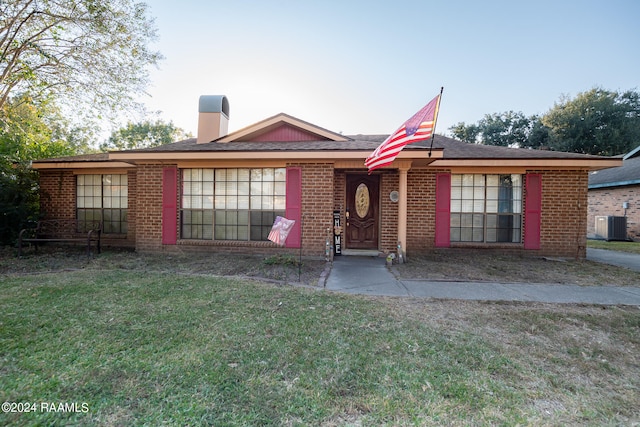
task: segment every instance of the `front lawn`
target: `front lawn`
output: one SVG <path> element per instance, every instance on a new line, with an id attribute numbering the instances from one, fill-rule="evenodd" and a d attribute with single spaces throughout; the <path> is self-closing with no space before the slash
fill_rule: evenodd
<path id="1" fill-rule="evenodd" d="M 197 274 L 110 269 L 0 275 L 0 402 L 36 403 L 35 413 L 0 412 L 0 425 L 351 425 L 576 425 L 617 425 L 638 422 L 640 402 L 640 310 L 636 307 L 601 307 L 566 305 L 488 303 L 348 296 L 319 290 Z M 73 411 L 51 411 L 49 404 L 62 404 Z"/>
<path id="2" fill-rule="evenodd" d="M 590 248 L 603 249 L 633 253 L 640 254 L 640 242 L 615 241 L 593 240 L 588 240 L 586 245 Z"/>

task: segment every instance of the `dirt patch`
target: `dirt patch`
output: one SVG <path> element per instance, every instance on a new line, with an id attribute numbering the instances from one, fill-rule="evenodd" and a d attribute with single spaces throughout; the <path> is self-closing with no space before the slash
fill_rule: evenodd
<path id="1" fill-rule="evenodd" d="M 491 281 L 521 283 L 551 283 L 590 286 L 636 286 L 640 284 L 640 273 L 618 267 L 585 260 L 571 260 L 535 257 L 520 257 L 516 255 L 500 255 L 470 251 L 466 253 L 444 251 L 410 257 L 407 264 L 393 265 L 392 270 L 397 277 L 404 279 L 446 280 L 459 281 Z"/>
<path id="2" fill-rule="evenodd" d="M 128 250 L 108 249 L 88 259 L 82 249 L 66 246 L 41 247 L 37 253 L 30 252 L 18 259 L 13 248 L 4 248 L 0 253 L 0 274 L 26 274 L 83 269 L 103 270 L 118 269 L 185 274 L 194 274 L 256 278 L 285 283 L 295 283 L 317 287 L 319 279 L 327 264 L 323 259 L 302 258 L 301 264 L 298 257 L 287 255 L 264 256 L 222 253 L 141 254 Z"/>
<path id="3" fill-rule="evenodd" d="M 74 269 L 127 269 L 143 271 L 162 271 L 189 274 L 203 274 L 260 278 L 288 283 L 299 283 L 316 287 L 321 276 L 328 266 L 322 258 L 303 258 L 300 265 L 298 256 L 284 255 L 266 256 L 220 253 L 139 254 L 130 250 L 107 249 L 87 260 L 83 248 L 64 246 L 51 246 L 41 248 L 38 253 L 29 252 L 21 258 L 17 258 L 15 249 L 7 247 L 0 249 L 0 274 L 23 274 Z M 566 260 L 485 253 L 480 251 L 457 252 L 439 251 L 427 254 L 411 256 L 406 264 L 392 266 L 391 270 L 398 278 L 446 281 L 496 281 L 506 283 L 552 283 L 588 286 L 636 286 L 640 284 L 640 273 L 617 267 L 584 260 Z"/>

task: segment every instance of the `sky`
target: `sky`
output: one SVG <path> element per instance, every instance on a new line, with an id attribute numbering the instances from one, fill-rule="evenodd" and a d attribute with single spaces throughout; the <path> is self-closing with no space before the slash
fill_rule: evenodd
<path id="1" fill-rule="evenodd" d="M 193 135 L 197 133 L 198 103 L 199 95 L 226 95 L 230 105 L 229 129 L 230 133 L 282 112 L 344 135 L 365 134 L 390 134 L 444 88 L 436 132 L 445 135 L 450 127 L 460 122 L 475 123 L 487 114 L 516 110 L 528 115 L 545 113 L 564 96 L 572 97 L 596 87 L 615 91 L 640 90 L 640 0 L 439 1 L 281 0 L 259 1 L 243 0 L 146 0 L 159 35 L 152 47 L 166 58 L 152 71 L 148 96 L 141 99 L 149 110 Z"/>

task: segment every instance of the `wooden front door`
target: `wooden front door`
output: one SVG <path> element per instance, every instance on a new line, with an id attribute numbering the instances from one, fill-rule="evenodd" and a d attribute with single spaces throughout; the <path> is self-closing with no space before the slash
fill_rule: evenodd
<path id="1" fill-rule="evenodd" d="M 346 224 L 345 235 L 345 245 L 347 249 L 378 249 L 379 223 L 379 175 L 352 174 L 346 176 L 346 203 L 345 220 Z"/>

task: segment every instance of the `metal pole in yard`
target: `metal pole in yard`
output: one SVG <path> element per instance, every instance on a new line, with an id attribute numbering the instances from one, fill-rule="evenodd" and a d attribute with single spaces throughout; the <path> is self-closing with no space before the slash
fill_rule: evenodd
<path id="1" fill-rule="evenodd" d="M 303 213 L 300 217 L 300 244 L 299 254 L 298 275 L 298 282 L 302 281 L 301 280 L 301 274 L 302 256 L 302 252 L 303 232 L 303 225 L 304 221 L 303 220 L 304 215 Z"/>

